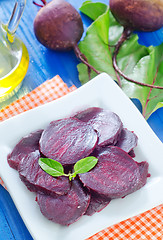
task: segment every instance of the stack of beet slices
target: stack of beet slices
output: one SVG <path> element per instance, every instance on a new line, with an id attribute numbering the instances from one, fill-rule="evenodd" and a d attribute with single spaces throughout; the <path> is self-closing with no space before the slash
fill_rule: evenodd
<path id="1" fill-rule="evenodd" d="M 133 149 L 137 146 L 138 139 L 134 132 L 130 131 L 124 127 L 119 117 L 111 111 L 95 107 L 91 107 L 71 117 L 53 121 L 48 125 L 46 129 L 33 132 L 21 139 L 8 156 L 8 162 L 10 166 L 18 171 L 20 178 L 30 191 L 37 192 L 36 200 L 43 215 L 49 219 L 62 225 L 69 225 L 75 222 L 85 214 L 90 216 L 106 207 L 112 199 L 121 198 L 139 189 L 146 184 L 148 175 L 148 162 L 137 162 L 131 157 L 135 156 Z M 45 157 L 53 159 L 61 163 L 66 171 L 71 171 L 75 163 L 79 160 L 89 156 L 94 156 L 98 158 L 98 163 L 93 169 L 86 173 L 80 174 L 70 182 L 68 178 L 64 176 L 58 177 L 53 177 L 41 169 L 38 163 L 39 157 Z"/>

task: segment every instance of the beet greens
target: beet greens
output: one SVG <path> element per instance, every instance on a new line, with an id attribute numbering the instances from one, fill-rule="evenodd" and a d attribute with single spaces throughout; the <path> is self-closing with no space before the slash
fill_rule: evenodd
<path id="1" fill-rule="evenodd" d="M 108 5 L 101 3 L 94 3 L 90 1 L 86 1 L 80 8 L 80 11 L 92 19 L 93 21 L 87 30 L 86 36 L 79 44 L 80 49 L 86 56 L 90 64 L 91 64 L 101 72 L 106 72 L 116 81 L 129 98 L 138 98 L 142 104 L 143 116 L 147 119 L 152 112 L 156 110 L 156 106 L 160 107 L 163 100 L 162 89 L 152 88 L 153 85 L 155 85 L 163 86 L 163 44 L 155 47 L 151 46 L 149 47 L 143 46 L 138 43 L 138 38 L 137 34 L 131 34 L 128 40 L 123 43 L 120 48 L 117 57 L 117 63 L 122 72 L 131 79 L 133 79 L 137 82 L 140 82 L 152 85 L 151 87 L 145 87 L 138 84 L 134 84 L 133 82 L 127 81 L 118 74 L 113 67 L 113 63 L 112 60 L 114 49 L 123 31 L 123 26 L 120 25 L 113 16 Z M 78 64 L 79 78 L 82 84 L 84 84 L 89 80 L 86 68 L 82 63 Z M 95 77 L 94 72 L 90 77 Z"/>

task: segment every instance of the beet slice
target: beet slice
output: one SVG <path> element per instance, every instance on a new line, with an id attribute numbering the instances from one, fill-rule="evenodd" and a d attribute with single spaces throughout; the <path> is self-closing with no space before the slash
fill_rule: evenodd
<path id="1" fill-rule="evenodd" d="M 95 147 L 98 139 L 97 134 L 94 130 L 90 125 L 79 120 L 75 118 L 66 118 L 51 122 L 45 130 L 44 130 L 40 139 L 40 150 L 46 157 L 51 158 L 59 162 L 63 165 L 73 164 L 79 160 L 88 156 L 89 156 Z"/>
<path id="2" fill-rule="evenodd" d="M 129 129 L 123 128 L 121 132 L 120 137 L 117 143 L 116 142 L 116 146 L 122 149 L 128 153 L 132 150 L 137 146 L 138 138 L 134 132 L 132 131 L 127 130 Z"/>
<path id="3" fill-rule="evenodd" d="M 137 163 L 139 168 L 139 170 L 141 177 L 141 181 L 140 185 L 143 186 L 146 184 L 147 178 L 147 176 L 148 178 L 150 174 L 148 172 L 149 165 L 146 161 L 142 161 L 144 162 Z"/>
<path id="4" fill-rule="evenodd" d="M 11 167 L 17 170 L 18 168 L 19 163 L 21 160 L 22 159 L 28 155 L 29 153 L 34 152 L 39 149 L 39 140 L 41 136 L 43 130 L 38 130 L 34 132 L 33 132 L 26 136 L 22 138 L 14 148 L 10 154 L 7 157 L 8 162 L 10 166 Z"/>
<path id="5" fill-rule="evenodd" d="M 42 170 L 38 163 L 39 157 L 40 159 L 40 154 L 39 150 L 36 151 L 31 153 L 27 156 L 23 158 L 19 164 L 18 169 L 20 178 L 24 183 L 30 191 L 40 192 L 43 193 L 51 195 L 55 195 L 57 194 L 62 195 L 68 192 L 70 188 L 70 184 L 68 178 L 66 177 L 53 177 Z"/>
<path id="6" fill-rule="evenodd" d="M 101 211 L 110 203 L 111 199 L 105 198 L 103 196 L 91 193 L 91 197 L 89 205 L 85 213 L 85 215 L 91 216 L 97 212 L 100 212 Z"/>
<path id="7" fill-rule="evenodd" d="M 49 196 L 40 194 L 37 194 L 36 200 L 38 204 L 43 215 L 50 220 L 56 223 L 58 223 L 62 225 L 69 225 L 75 222 L 80 219 L 85 212 L 87 208 L 90 201 L 90 195 L 84 191 L 80 184 L 77 180 L 73 180 L 72 183 L 71 190 L 66 195 L 54 197 Z"/>
<path id="8" fill-rule="evenodd" d="M 146 180 L 147 176 L 145 170 L 143 178 L 139 166 L 126 152 L 119 148 L 115 146 L 111 146 L 103 149 L 99 152 L 98 158 L 98 162 L 94 169 L 86 173 L 79 174 L 79 178 L 86 187 L 106 197 L 111 198 L 118 198 L 123 197 L 137 190 L 142 187 L 146 183 L 142 179 Z"/>
<path id="9" fill-rule="evenodd" d="M 112 145 L 116 144 L 117 141 L 123 125 L 118 115 L 108 110 L 105 110 L 101 108 L 96 107 L 92 107 L 80 112 L 74 116 L 84 122 L 86 122 L 92 125 L 93 127 L 98 133 L 99 140 L 98 141 L 98 146 L 104 146 L 112 144 Z"/>

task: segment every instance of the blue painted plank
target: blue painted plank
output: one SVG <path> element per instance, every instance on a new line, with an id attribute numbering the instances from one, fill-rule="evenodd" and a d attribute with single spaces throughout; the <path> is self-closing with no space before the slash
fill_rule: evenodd
<path id="1" fill-rule="evenodd" d="M 22 240 L 32 240 L 32 238 L 23 221 L 15 206 L 15 205 L 11 198 L 9 193 L 0 185 L 0 240 L 7 240 L 11 239 Z"/>
<path id="2" fill-rule="evenodd" d="M 9 240 L 9 239 L 11 240 L 15 240 L 15 239 L 8 224 L 6 217 L 4 213 L 4 210 L 2 210 L 3 205 L 2 207 L 0 204 L 0 240 L 6 240 L 4 239 Z"/>
<path id="3" fill-rule="evenodd" d="M 163 142 L 163 108 L 160 108 L 149 117 L 148 121 L 147 121 L 153 130 L 162 142 Z"/>

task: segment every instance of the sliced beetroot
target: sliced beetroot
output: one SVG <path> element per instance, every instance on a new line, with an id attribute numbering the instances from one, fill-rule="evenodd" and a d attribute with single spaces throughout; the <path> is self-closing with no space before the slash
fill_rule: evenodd
<path id="1" fill-rule="evenodd" d="M 14 148 L 13 150 L 7 157 L 8 162 L 10 166 L 11 167 L 17 170 L 19 163 L 20 162 L 22 158 L 26 157 L 29 153 L 34 152 L 39 149 L 39 140 L 41 136 L 43 130 L 40 130 L 33 132 L 26 136 L 22 138 L 19 142 Z"/>
<path id="2" fill-rule="evenodd" d="M 98 157 L 98 162 L 94 169 L 86 173 L 79 174 L 79 178 L 86 187 L 106 197 L 111 198 L 118 198 L 123 197 L 141 188 L 144 184 L 143 178 L 146 179 L 147 175 L 144 170 L 144 176 L 142 177 L 139 166 L 126 152 L 119 148 L 115 146 L 110 146 L 112 147 L 107 147 L 100 151 Z"/>
<path id="3" fill-rule="evenodd" d="M 91 197 L 89 205 L 85 213 L 85 215 L 91 216 L 97 212 L 100 212 L 101 211 L 110 203 L 111 199 L 107 199 L 100 195 L 95 194 L 91 193 Z"/>
<path id="4" fill-rule="evenodd" d="M 90 125 L 79 120 L 75 118 L 66 118 L 51 122 L 45 130 L 44 130 L 40 139 L 40 150 L 46 157 L 51 158 L 59 162 L 63 165 L 73 164 L 79 160 L 88 156 L 89 156 L 95 147 L 98 139 L 97 134 L 94 130 Z"/>
<path id="5" fill-rule="evenodd" d="M 62 195 L 68 192 L 70 188 L 70 184 L 68 178 L 66 177 L 53 177 L 42 170 L 38 163 L 39 157 L 40 157 L 40 153 L 38 150 L 29 154 L 21 160 L 18 167 L 19 175 L 21 179 L 30 191 L 40 192 L 43 193 L 51 195 L 55 195 L 57 194 Z"/>
<path id="6" fill-rule="evenodd" d="M 141 176 L 141 184 L 140 182 L 141 186 L 144 186 L 146 184 L 147 178 L 148 176 L 149 178 L 148 167 L 149 169 L 149 165 L 146 161 L 142 161 L 144 162 L 137 163 L 139 167 L 139 171 Z"/>
<path id="7" fill-rule="evenodd" d="M 134 132 L 127 130 L 129 129 L 123 128 L 121 132 L 120 137 L 117 143 L 116 142 L 116 146 L 117 146 L 122 149 L 128 153 L 132 150 L 137 146 L 138 138 Z"/>
<path id="8" fill-rule="evenodd" d="M 84 122 L 86 122 L 92 125 L 95 130 L 97 131 L 99 139 L 98 142 L 98 146 L 103 146 L 112 144 L 112 145 L 116 144 L 117 141 L 123 125 L 118 115 L 108 110 L 105 110 L 101 108 L 95 107 L 91 107 L 93 108 L 89 108 L 75 115 L 75 117 L 79 119 Z"/>
<path id="9" fill-rule="evenodd" d="M 73 180 L 72 183 L 71 190 L 66 195 L 54 197 L 49 196 L 40 194 L 37 194 L 37 195 L 36 199 L 42 213 L 45 217 L 54 222 L 63 225 L 69 225 L 75 222 L 80 219 L 85 212 L 87 208 L 90 201 L 90 195 L 84 192 L 84 191 L 80 184 L 77 180 Z"/>

